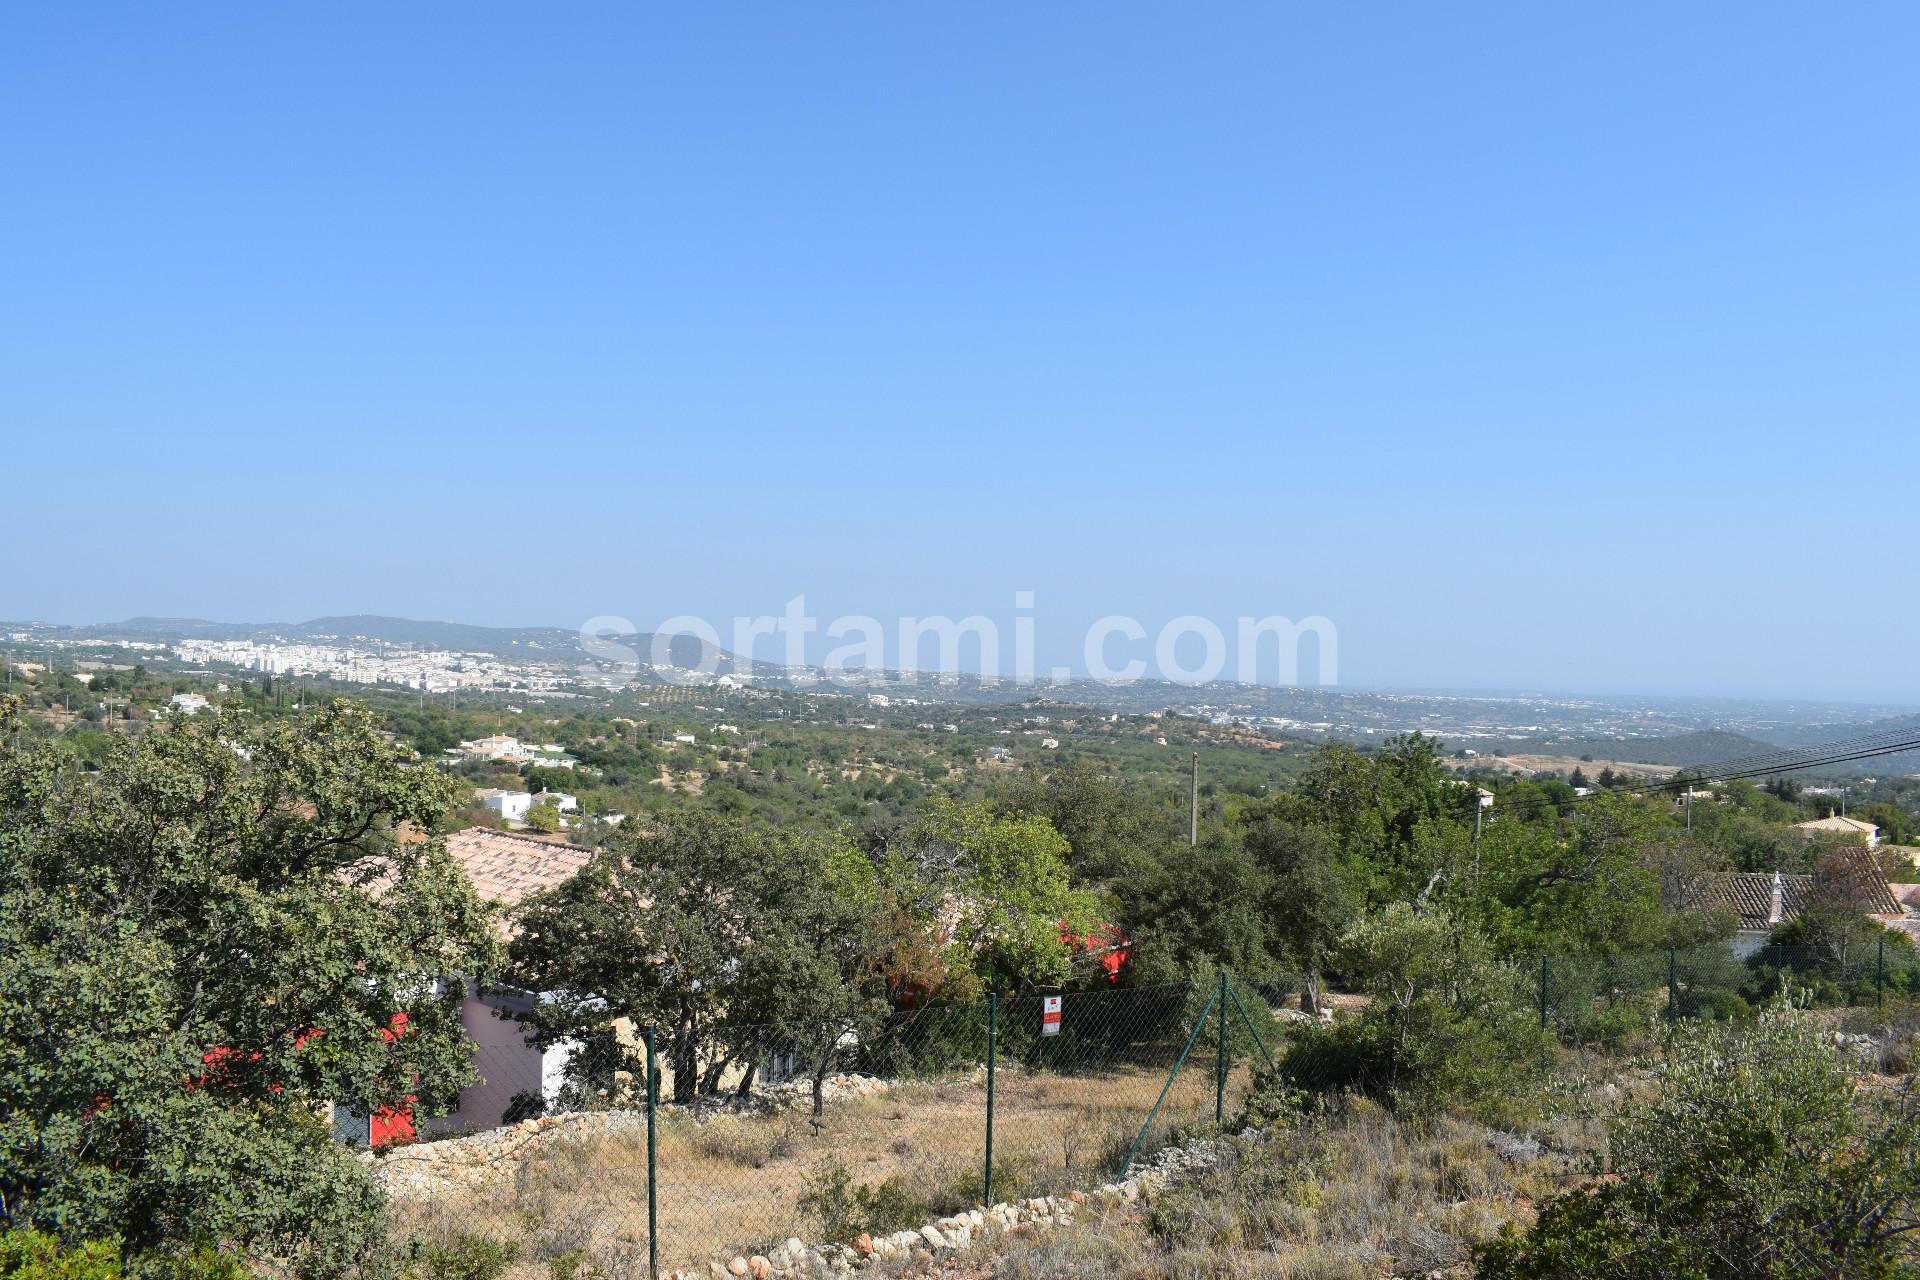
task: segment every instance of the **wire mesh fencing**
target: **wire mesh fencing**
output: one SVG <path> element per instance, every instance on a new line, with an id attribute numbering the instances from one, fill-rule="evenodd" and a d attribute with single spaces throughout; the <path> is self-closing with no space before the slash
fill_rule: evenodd
<path id="1" fill-rule="evenodd" d="M 514 1044 L 490 1044 L 475 1051 L 477 1082 L 463 1092 L 457 1109 L 432 1119 L 391 1112 L 370 1117 L 335 1114 L 335 1130 L 354 1145 L 380 1152 L 372 1164 L 375 1179 L 387 1197 L 389 1233 L 425 1274 L 467 1274 L 491 1253 L 528 1277 L 598 1272 L 613 1280 L 638 1280 L 652 1275 L 647 1122 L 643 1082 L 622 1080 L 618 1089 L 588 1090 L 564 1100 L 569 1109 L 552 1115 L 541 1101 L 557 1056 Z"/>
<path id="2" fill-rule="evenodd" d="M 1542 1024 L 1570 1044 L 1620 1040 L 1660 1019 L 1738 1017 L 1781 997 L 1811 1007 L 1904 1005 L 1920 1001 L 1920 961 L 1905 939 L 1880 932 L 1841 934 L 1822 945 L 1789 945 L 1760 942 L 1620 954 L 1540 956 L 1537 961 L 1536 1006 Z"/>
<path id="3" fill-rule="evenodd" d="M 506 1047 L 480 1054 L 480 1080 L 452 1116 L 420 1122 L 414 1145 L 398 1145 L 375 1162 L 395 1236 L 410 1251 L 502 1248 L 527 1277 L 572 1275 L 585 1265 L 614 1280 L 674 1271 L 707 1274 L 708 1264 L 777 1253 L 793 1238 L 814 1246 L 907 1229 L 978 1206 L 1097 1187 L 1186 1133 L 1237 1113 L 1253 1066 L 1270 1062 L 1280 1031 L 1266 997 L 1223 976 L 1215 983 L 1102 990 L 928 1007 L 899 1013 L 874 1033 L 795 1047 L 763 1027 L 709 1034 L 689 1058 L 668 1033 L 633 1031 L 624 1068 L 562 1086 L 565 1110 L 540 1113 L 540 1085 L 554 1092 L 554 1058 Z M 698 1073 L 693 1101 L 675 1103 L 673 1065 Z"/>
<path id="4" fill-rule="evenodd" d="M 792 1255 L 791 1240 L 816 1246 L 909 1229 L 980 1206 L 1092 1188 L 1117 1179 L 1170 1143 L 1240 1115 L 1257 1072 L 1270 1067 L 1285 1086 L 1321 1091 L 1364 1086 L 1326 1024 L 1283 1006 L 1291 989 L 1219 976 L 1212 982 L 1002 998 L 898 1011 L 876 1025 L 799 1036 L 777 1027 L 617 1028 L 604 1044 L 534 1050 L 516 1042 L 491 1044 L 477 1055 L 478 1078 L 451 1116 L 336 1117 L 336 1126 L 354 1146 L 397 1144 L 373 1163 L 397 1241 L 413 1252 L 496 1249 L 513 1258 L 514 1280 L 558 1280 L 591 1273 L 618 1280 L 675 1272 L 702 1275 L 737 1258 Z M 1622 1041 L 1671 1019 L 1736 1017 L 1786 992 L 1801 1003 L 1885 1005 L 1920 1001 L 1920 969 L 1911 950 L 1870 937 L 1815 947 L 1696 948 L 1613 955 L 1545 956 L 1516 965 L 1513 999 L 1568 1044 Z M 1344 1015 L 1365 1017 L 1362 999 Z"/>

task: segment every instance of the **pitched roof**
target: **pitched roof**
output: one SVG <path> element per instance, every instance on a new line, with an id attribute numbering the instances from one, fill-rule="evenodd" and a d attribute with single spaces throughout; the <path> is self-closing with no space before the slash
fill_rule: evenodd
<path id="1" fill-rule="evenodd" d="M 1703 877 L 1698 887 L 1697 900 L 1705 909 L 1724 908 L 1734 913 L 1738 929 L 1743 931 L 1768 930 L 1776 923 L 1773 898 L 1775 877 L 1774 873 L 1722 873 Z M 1812 877 L 1805 875 L 1780 875 L 1781 892 L 1779 920 L 1793 919 L 1803 909 L 1812 889 Z"/>
<path id="2" fill-rule="evenodd" d="M 590 851 L 582 846 L 474 826 L 446 837 L 446 850 L 466 871 L 481 896 L 513 907 L 532 894 L 559 884 L 580 870 L 590 858 Z"/>
<path id="3" fill-rule="evenodd" d="M 1703 876 L 1696 886 L 1696 902 L 1705 909 L 1723 908 L 1732 912 L 1741 931 L 1764 931 L 1800 915 L 1812 901 L 1817 882 L 1839 880 L 1854 887 L 1858 908 L 1867 915 L 1903 917 L 1904 905 L 1887 884 L 1873 855 L 1863 848 L 1843 848 L 1822 861 L 1818 877 L 1801 874 L 1778 874 L 1780 894 L 1777 918 L 1774 912 L 1775 873 L 1722 873 Z"/>
<path id="4" fill-rule="evenodd" d="M 1833 831 L 1871 835 L 1878 832 L 1878 825 L 1855 818 L 1832 815 L 1824 818 L 1806 821 L 1794 824 L 1796 829 L 1806 831 Z"/>
<path id="5" fill-rule="evenodd" d="M 1901 916 L 1905 909 L 1889 888 L 1883 872 L 1874 855 L 1862 848 L 1848 847 L 1837 850 L 1822 861 L 1820 872 L 1823 877 L 1843 880 L 1853 889 L 1859 909 L 1867 914 Z"/>

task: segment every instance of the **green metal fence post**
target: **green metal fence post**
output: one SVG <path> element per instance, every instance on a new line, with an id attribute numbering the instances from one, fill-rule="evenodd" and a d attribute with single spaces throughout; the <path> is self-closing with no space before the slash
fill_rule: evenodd
<path id="1" fill-rule="evenodd" d="M 1884 1004 L 1884 934 L 1877 941 L 1876 964 L 1876 1007 Z"/>
<path id="2" fill-rule="evenodd" d="M 1218 998 L 1216 991 L 1192 1029 L 1147 1119 L 1135 1139 L 1118 1175 L 1122 1180 L 1126 1177 L 1145 1137 L 1161 1108 L 1168 1093 L 1183 1067 Z"/>
<path id="3" fill-rule="evenodd" d="M 988 1009 L 987 1082 L 985 1143 L 982 1202 L 990 1206 L 993 1202 L 993 1159 L 995 1092 L 995 1063 L 997 1048 L 997 993 L 990 992 Z"/>
<path id="4" fill-rule="evenodd" d="M 1547 955 L 1543 953 L 1541 957 L 1541 964 L 1539 990 L 1539 1025 L 1543 1030 L 1548 1026 L 1548 1001 L 1549 963 Z"/>
<path id="5" fill-rule="evenodd" d="M 1234 1006 L 1240 1014 L 1242 1022 L 1248 1031 L 1255 1046 L 1260 1052 L 1270 1070 L 1277 1065 L 1233 987 L 1229 985 L 1228 992 Z"/>
<path id="6" fill-rule="evenodd" d="M 654 1027 L 650 1024 L 643 1029 L 646 1058 L 646 1128 L 648 1183 L 648 1226 L 649 1280 L 659 1276 L 657 1233 L 657 1139 L 656 1128 L 657 1086 Z"/>
<path id="7" fill-rule="evenodd" d="M 1677 961 L 1675 948 L 1669 946 L 1668 999 L 1668 1005 L 1667 1014 L 1670 1021 L 1677 1017 Z"/>
<path id="8" fill-rule="evenodd" d="M 1224 1106 L 1228 1069 L 1228 1021 L 1227 1016 L 1228 982 L 1227 971 L 1223 968 L 1219 975 L 1219 989 L 1215 998 L 1218 1008 L 1215 1126 L 1224 1126 Z"/>

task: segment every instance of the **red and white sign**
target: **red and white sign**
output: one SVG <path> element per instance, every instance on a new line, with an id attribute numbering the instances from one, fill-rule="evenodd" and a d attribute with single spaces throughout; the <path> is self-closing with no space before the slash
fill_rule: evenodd
<path id="1" fill-rule="evenodd" d="M 1043 1009 L 1041 1035 L 1050 1036 L 1059 1034 L 1061 1025 L 1062 997 L 1057 995 L 1043 997 Z"/>

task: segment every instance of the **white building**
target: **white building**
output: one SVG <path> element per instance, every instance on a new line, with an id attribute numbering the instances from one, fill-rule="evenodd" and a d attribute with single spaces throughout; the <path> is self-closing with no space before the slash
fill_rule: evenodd
<path id="1" fill-rule="evenodd" d="M 194 714 L 210 705 L 208 699 L 203 695 L 195 693 L 175 693 L 170 700 L 173 709 L 188 714 Z"/>
<path id="2" fill-rule="evenodd" d="M 485 807 L 498 813 L 508 821 L 522 822 L 534 802 L 533 794 L 527 792 L 496 789 L 483 789 L 476 791 L 476 797 Z"/>
<path id="3" fill-rule="evenodd" d="M 1834 815 L 1824 818 L 1795 824 L 1795 829 L 1811 836 L 1838 834 L 1862 835 L 1869 849 L 1877 847 L 1879 840 L 1878 825 L 1855 818 Z"/>

